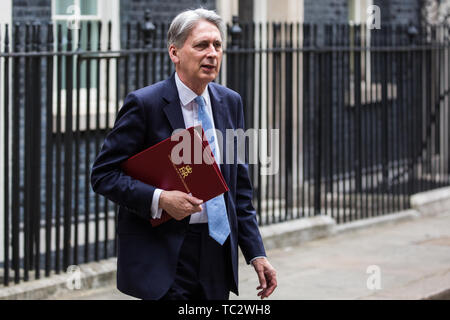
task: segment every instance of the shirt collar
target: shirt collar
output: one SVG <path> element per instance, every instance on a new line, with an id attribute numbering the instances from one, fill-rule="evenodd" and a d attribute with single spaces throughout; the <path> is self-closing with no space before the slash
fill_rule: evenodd
<path id="1" fill-rule="evenodd" d="M 177 73 L 175 73 L 175 79 L 176 85 L 181 103 L 183 107 L 185 107 L 193 101 L 197 96 L 198 95 L 194 92 L 182 82 Z M 202 95 L 208 105 L 209 99 L 208 86 L 207 85 Z"/>

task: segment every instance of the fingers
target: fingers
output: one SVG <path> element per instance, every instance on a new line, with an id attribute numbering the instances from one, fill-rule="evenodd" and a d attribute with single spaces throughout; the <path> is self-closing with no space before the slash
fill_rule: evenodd
<path id="1" fill-rule="evenodd" d="M 192 205 L 197 206 L 201 205 L 203 202 L 203 200 L 197 198 L 191 195 L 187 194 L 186 193 L 186 198 Z"/>
<path id="2" fill-rule="evenodd" d="M 193 206 L 191 212 L 192 210 L 192 213 L 200 212 L 202 211 L 202 207 L 199 205 L 195 206 Z"/>
<path id="3" fill-rule="evenodd" d="M 255 289 L 260 290 L 257 294 L 262 299 L 269 297 L 273 292 L 277 286 L 276 272 L 275 270 L 266 259 L 260 259 L 262 260 L 257 259 L 254 263 L 255 270 L 257 274 L 260 285 Z"/>
<path id="4" fill-rule="evenodd" d="M 260 285 L 257 288 L 257 290 L 262 289 L 266 289 L 267 285 L 265 275 L 263 270 L 257 270 L 257 274 L 259 282 Z"/>
<path id="5" fill-rule="evenodd" d="M 203 211 L 201 205 L 194 205 L 188 201 L 183 204 L 181 204 L 181 207 L 183 207 L 183 209 L 180 209 L 179 214 L 182 218 L 184 218 L 192 214 Z"/>
<path id="6" fill-rule="evenodd" d="M 174 218 L 177 220 L 181 220 L 190 215 L 194 213 L 203 211 L 201 205 L 203 202 L 202 200 L 180 191 L 164 191 L 161 193 L 159 205 L 162 208 Z"/>
<path id="7" fill-rule="evenodd" d="M 189 194 L 186 194 L 186 200 L 190 203 L 191 207 L 189 211 L 190 211 L 191 214 L 194 213 L 202 211 L 202 209 L 201 205 L 203 202 L 203 200 L 197 198 Z"/>
<path id="8" fill-rule="evenodd" d="M 270 275 L 265 275 L 267 276 L 267 280 L 268 286 L 265 288 L 260 287 L 262 286 L 257 287 L 258 290 L 261 289 L 263 290 L 259 291 L 257 295 L 261 297 L 261 299 L 263 299 L 269 297 L 274 291 L 277 286 L 277 283 L 276 278 L 270 278 Z"/>
<path id="9" fill-rule="evenodd" d="M 272 294 L 277 286 L 277 283 L 276 278 L 273 278 L 268 281 L 269 283 L 269 285 L 266 290 L 263 291 L 265 292 L 262 292 L 261 299 L 268 297 Z"/>

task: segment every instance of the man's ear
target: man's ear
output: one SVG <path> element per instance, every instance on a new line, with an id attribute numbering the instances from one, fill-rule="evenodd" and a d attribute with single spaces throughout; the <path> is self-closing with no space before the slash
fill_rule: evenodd
<path id="1" fill-rule="evenodd" d="M 170 58 L 175 65 L 179 62 L 180 58 L 179 60 L 178 53 L 179 53 L 177 48 L 172 44 L 171 46 L 170 44 L 169 50 L 168 48 Z"/>

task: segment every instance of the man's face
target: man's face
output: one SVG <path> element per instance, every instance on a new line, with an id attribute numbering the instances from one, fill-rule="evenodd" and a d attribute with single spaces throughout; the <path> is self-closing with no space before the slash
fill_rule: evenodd
<path id="1" fill-rule="evenodd" d="M 204 20 L 200 20 L 192 31 L 181 48 L 177 48 L 172 45 L 169 49 L 170 56 L 176 67 L 177 74 L 183 82 L 193 91 L 200 95 L 204 90 L 207 84 L 215 79 L 219 73 L 222 56 L 222 41 L 219 29 L 213 24 Z"/>

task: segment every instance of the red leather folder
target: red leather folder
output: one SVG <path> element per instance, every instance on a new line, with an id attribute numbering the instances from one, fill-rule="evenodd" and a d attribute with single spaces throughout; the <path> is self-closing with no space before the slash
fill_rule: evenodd
<path id="1" fill-rule="evenodd" d="M 148 184 L 167 191 L 177 190 L 192 194 L 195 197 L 205 202 L 229 190 L 210 149 L 209 143 L 201 138 L 205 135 L 201 126 L 187 128 L 177 133 L 155 145 L 133 156 L 121 164 L 122 168 L 126 174 L 136 179 Z M 152 226 L 155 227 L 172 218 L 167 212 L 163 211 L 160 219 L 150 219 Z M 184 158 L 184 153 L 187 149 L 180 148 L 180 144 L 189 133 L 191 150 Z M 172 150 L 177 144 L 178 146 L 173 156 L 180 155 L 183 160 L 180 164 L 176 164 L 177 159 L 172 159 Z M 188 146 L 189 140 L 186 140 L 184 146 Z M 201 154 L 198 153 L 201 147 Z"/>

